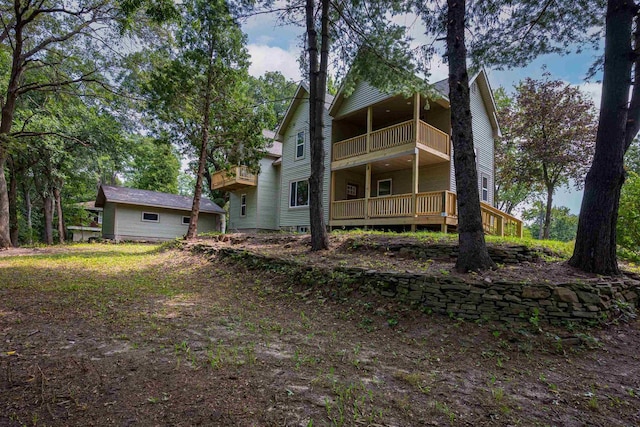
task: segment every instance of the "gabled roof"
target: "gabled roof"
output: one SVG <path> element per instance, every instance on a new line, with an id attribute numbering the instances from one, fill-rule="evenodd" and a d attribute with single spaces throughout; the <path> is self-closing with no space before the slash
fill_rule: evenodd
<path id="1" fill-rule="evenodd" d="M 193 199 L 190 197 L 166 193 L 130 188 L 101 185 L 96 199 L 95 206 L 103 208 L 106 202 L 117 203 L 121 203 L 131 205 L 155 207 L 161 208 L 190 211 L 192 207 Z M 208 199 L 202 198 L 200 204 L 200 212 L 224 214 L 224 210 Z"/>
<path id="2" fill-rule="evenodd" d="M 493 128 L 497 135 L 501 136 L 499 125 L 497 118 L 497 109 L 493 95 L 485 69 L 482 69 L 469 80 L 470 87 L 476 81 L 481 92 L 483 101 Z M 432 84 L 433 87 L 448 103 L 449 99 L 449 86 L 448 79 L 443 79 Z M 332 117 L 334 117 L 341 104 L 344 99 L 343 91 L 344 89 L 344 85 L 342 85 L 338 93 L 329 107 L 329 112 Z M 395 96 L 390 94 L 389 98 Z"/>
<path id="3" fill-rule="evenodd" d="M 266 147 L 265 154 L 270 157 L 278 158 L 282 156 L 282 143 L 275 140 L 276 136 L 275 132 L 266 129 L 262 129 L 262 134 L 264 138 L 270 141 Z"/>
<path id="4" fill-rule="evenodd" d="M 305 98 L 305 94 L 309 95 L 309 85 L 304 81 L 299 84 L 286 112 L 282 120 L 275 133 L 277 139 L 282 139 L 284 131 L 290 123 L 294 113 L 300 104 Z M 327 93 L 325 95 L 325 109 L 329 110 L 329 107 L 334 103 L 334 98 L 331 94 Z"/>
<path id="5" fill-rule="evenodd" d="M 470 79 L 469 83 L 470 87 L 475 81 L 482 95 L 482 99 L 485 105 L 493 130 L 498 137 L 502 136 L 497 117 L 497 108 L 491 87 L 490 86 L 486 72 L 483 68 Z"/>

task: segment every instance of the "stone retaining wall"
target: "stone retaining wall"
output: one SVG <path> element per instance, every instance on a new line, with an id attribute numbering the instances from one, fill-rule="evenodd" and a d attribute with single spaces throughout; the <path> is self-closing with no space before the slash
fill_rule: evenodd
<path id="1" fill-rule="evenodd" d="M 385 272 L 360 268 L 338 267 L 334 269 L 314 268 L 291 261 L 268 257 L 238 249 L 205 245 L 194 245 L 191 250 L 236 259 L 256 268 L 280 269 L 298 283 L 314 284 L 327 283 L 340 286 L 346 284 L 350 291 L 355 290 L 362 294 L 371 293 L 393 298 L 423 309 L 467 319 L 498 320 L 508 322 L 534 319 L 541 322 L 560 323 L 564 321 L 581 322 L 592 322 L 603 321 L 622 314 L 635 313 L 640 282 L 626 277 L 617 278 L 609 277 L 596 278 L 573 283 L 550 284 L 528 283 L 482 280 L 445 275 L 438 276 L 416 273 Z"/>

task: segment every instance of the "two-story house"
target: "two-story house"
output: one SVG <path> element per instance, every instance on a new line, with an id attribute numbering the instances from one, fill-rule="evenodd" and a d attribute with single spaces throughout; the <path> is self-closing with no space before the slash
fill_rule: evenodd
<path id="1" fill-rule="evenodd" d="M 456 185 L 450 136 L 451 126 L 447 80 L 433 84 L 440 96 L 430 100 L 417 93 L 408 98 L 400 94 L 386 94 L 364 82 L 359 82 L 349 97 L 339 92 L 335 98 L 327 96 L 324 133 L 326 154 L 324 196 L 325 219 L 330 228 L 367 227 L 414 230 L 422 228 L 444 231 L 455 230 L 457 223 Z M 277 161 L 280 169 L 280 184 L 272 195 L 280 203 L 276 209 L 278 229 L 306 232 L 309 224 L 308 197 L 309 156 L 308 119 L 308 91 L 302 83 L 274 137 L 282 143 L 282 157 Z M 496 108 L 485 72 L 481 71 L 470 80 L 472 121 L 483 222 L 487 233 L 521 235 L 522 225 L 520 220 L 493 207 L 494 191 L 494 140 L 500 132 L 496 117 Z M 230 208 L 233 217 L 233 203 Z"/>

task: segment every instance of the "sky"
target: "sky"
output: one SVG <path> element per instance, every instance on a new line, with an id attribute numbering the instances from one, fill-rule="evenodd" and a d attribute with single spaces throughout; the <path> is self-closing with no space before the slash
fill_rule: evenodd
<path id="1" fill-rule="evenodd" d="M 284 26 L 279 24 L 274 15 L 265 14 L 249 18 L 242 23 L 242 27 L 248 38 L 248 48 L 252 62 L 249 71 L 255 77 L 261 76 L 267 71 L 281 71 L 285 77 L 299 82 L 302 78 L 298 63 L 298 59 L 301 53 L 300 37 L 305 28 L 291 25 Z M 596 51 L 586 50 L 579 54 L 573 54 L 565 56 L 553 55 L 540 56 L 526 67 L 502 71 L 487 69 L 490 83 L 494 90 L 501 86 L 509 91 L 513 90 L 513 86 L 526 77 L 540 78 L 545 71 L 550 73 L 552 79 L 560 79 L 578 87 L 587 95 L 593 99 L 597 108 L 600 104 L 601 84 L 594 79 L 585 82 L 585 77 L 596 56 Z M 583 193 L 570 187 L 557 190 L 554 196 L 554 206 L 568 206 L 573 214 L 578 214 Z M 399 18 L 400 23 L 411 26 L 415 44 L 421 43 L 425 37 L 416 16 L 407 15 Z M 431 65 L 430 81 L 438 81 L 447 77 L 447 67 L 437 55 Z"/>

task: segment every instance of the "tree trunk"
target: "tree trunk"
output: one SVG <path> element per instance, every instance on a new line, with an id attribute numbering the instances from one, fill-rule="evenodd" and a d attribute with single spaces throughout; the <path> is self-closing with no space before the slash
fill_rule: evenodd
<path id="1" fill-rule="evenodd" d="M 10 247 L 11 245 L 11 240 L 9 220 L 9 198 L 5 170 L 8 156 L 7 149 L 8 140 L 13 121 L 18 94 L 18 90 L 24 67 L 24 62 L 22 56 L 23 38 L 21 25 L 14 26 L 14 42 L 12 52 L 12 65 L 4 103 L 0 102 L 1 107 L 0 122 L 0 249 Z"/>
<path id="2" fill-rule="evenodd" d="M 205 89 L 205 94 L 201 140 L 199 160 L 194 194 L 189 226 L 185 239 L 189 240 L 197 238 L 197 226 L 199 214 L 201 197 L 203 188 L 203 180 L 207 157 L 207 148 L 209 137 L 210 118 L 211 96 L 213 80 L 213 62 L 210 63 L 207 73 L 207 85 Z M 210 46 L 209 57 L 212 62 L 213 60 L 213 42 Z"/>
<path id="3" fill-rule="evenodd" d="M 10 219 L 9 223 L 10 233 L 10 237 L 12 246 L 17 247 L 19 243 L 18 241 L 19 237 L 19 226 L 17 214 L 17 174 L 15 165 L 9 157 L 10 171 L 10 183 L 8 192 L 9 210 L 9 215 Z"/>
<path id="4" fill-rule="evenodd" d="M 60 189 L 56 188 L 54 190 L 54 197 L 57 216 L 57 227 L 59 235 L 59 243 L 64 245 L 66 238 L 66 233 L 64 225 L 64 220 L 62 208 L 61 204 L 61 200 Z"/>
<path id="5" fill-rule="evenodd" d="M 547 186 L 547 198 L 545 212 L 543 230 L 542 238 L 546 240 L 550 239 L 550 233 L 551 217 L 553 200 L 553 196 L 554 188 Z"/>
<path id="6" fill-rule="evenodd" d="M 53 245 L 53 208 L 53 200 L 49 194 L 43 196 L 43 203 L 44 225 L 44 240 L 45 244 L 49 245 Z"/>
<path id="7" fill-rule="evenodd" d="M 318 42 L 314 19 L 315 4 L 314 0 L 306 0 L 306 19 L 309 62 L 309 124 L 310 158 L 311 173 L 309 179 L 310 207 L 311 251 L 323 250 L 328 248 L 328 236 L 324 216 L 324 212 L 322 200 L 323 195 L 324 165 L 325 154 L 323 132 L 324 124 L 323 120 L 327 75 L 329 39 L 328 30 L 328 18 L 329 0 L 321 0 L 321 59 L 318 67 Z"/>
<path id="8" fill-rule="evenodd" d="M 584 271 L 602 274 L 620 274 L 616 253 L 616 227 L 620 192 L 624 179 L 623 161 L 627 136 L 629 89 L 633 59 L 631 41 L 632 23 L 635 12 L 635 5 L 630 0 L 609 0 L 607 5 L 605 47 L 605 56 L 602 93 L 599 122 L 596 140 L 596 148 L 592 165 L 586 177 L 584 194 L 579 219 L 575 248 L 569 264 Z"/>
<path id="9" fill-rule="evenodd" d="M 457 271 L 464 272 L 482 270 L 495 267 L 494 263 L 489 256 L 486 246 L 481 216 L 479 192 L 473 141 L 468 75 L 466 63 L 465 28 L 465 0 L 448 0 L 447 29 L 447 55 L 449 66 L 449 80 L 451 112 L 452 137 L 454 148 L 454 159 L 458 206 L 459 253 L 455 267 Z"/>
<path id="10" fill-rule="evenodd" d="M 27 223 L 28 233 L 28 244 L 33 244 L 33 236 L 32 213 L 32 207 L 29 188 L 24 182 L 22 185 L 24 204 L 25 202 L 25 211 Z"/>

